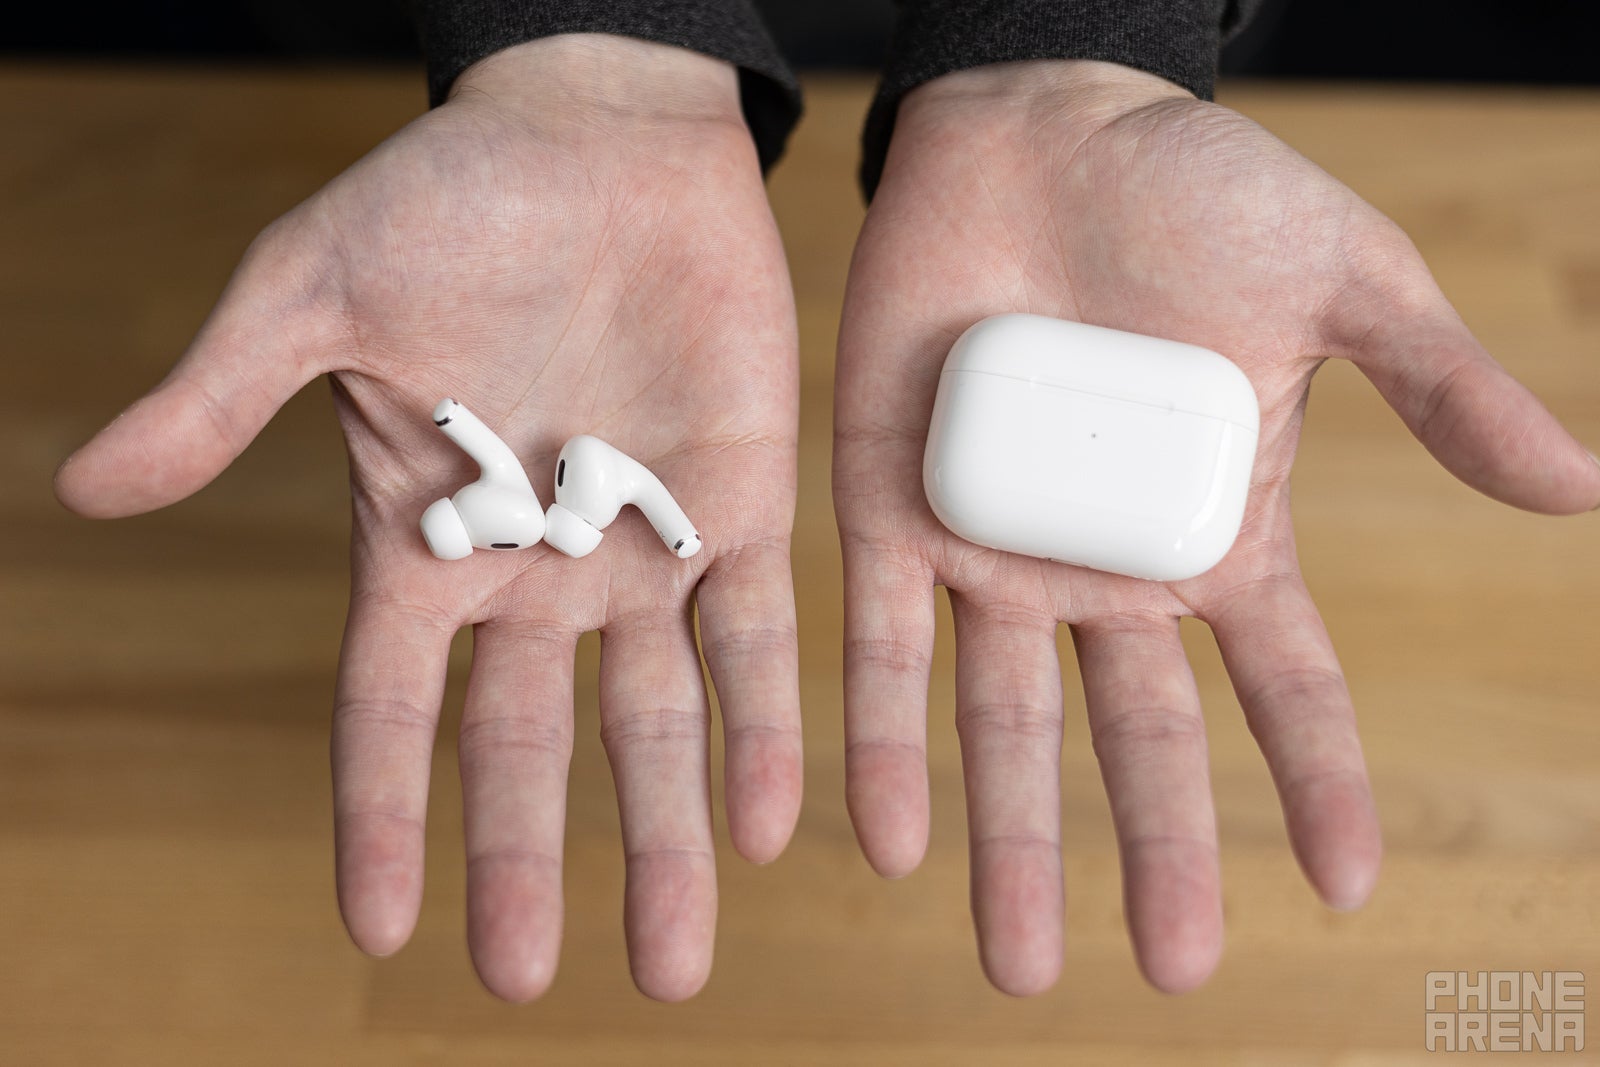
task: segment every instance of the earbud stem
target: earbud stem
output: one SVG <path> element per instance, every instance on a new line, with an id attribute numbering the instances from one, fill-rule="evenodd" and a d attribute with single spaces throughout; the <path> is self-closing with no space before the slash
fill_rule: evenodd
<path id="1" fill-rule="evenodd" d="M 433 420 L 442 432 L 479 464 L 483 481 L 498 486 L 533 491 L 530 481 L 513 451 L 476 416 L 453 398 L 445 398 L 433 411 Z"/>
<path id="2" fill-rule="evenodd" d="M 688 558 L 698 552 L 701 545 L 701 537 L 674 498 L 654 474 L 641 466 L 640 468 L 647 477 L 639 482 L 632 501 L 646 517 L 668 548 L 681 558 Z"/>

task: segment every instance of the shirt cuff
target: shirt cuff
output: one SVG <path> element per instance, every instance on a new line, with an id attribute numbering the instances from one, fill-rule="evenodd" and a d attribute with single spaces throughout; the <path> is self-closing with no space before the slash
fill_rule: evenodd
<path id="1" fill-rule="evenodd" d="M 1001 62 L 1040 59 L 1086 59 L 1114 62 L 1166 78 L 1204 99 L 1210 99 L 1224 30 L 1235 31 L 1259 0 L 903 0 L 880 87 L 869 111 L 863 135 L 862 186 L 869 200 L 880 180 L 899 102 L 908 91 L 943 74 Z"/>
<path id="2" fill-rule="evenodd" d="M 764 171 L 777 161 L 802 111 L 798 81 L 782 58 L 749 0 L 423 0 L 414 0 L 414 14 L 426 62 L 430 107 L 443 103 L 456 79 L 466 68 L 496 51 L 535 39 L 569 33 L 607 33 L 684 47 L 738 66 L 742 107 Z"/>

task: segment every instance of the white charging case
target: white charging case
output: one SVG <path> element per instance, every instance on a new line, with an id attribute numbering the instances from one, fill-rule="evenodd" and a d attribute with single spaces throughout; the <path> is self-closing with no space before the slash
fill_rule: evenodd
<path id="1" fill-rule="evenodd" d="M 1007 314 L 986 318 L 966 330 L 952 348 L 941 373 L 924 458 L 924 491 L 937 518 L 955 534 L 979 545 L 1140 578 L 1168 581 L 1194 577 L 1218 563 L 1233 545 L 1242 521 L 1259 431 L 1259 411 L 1253 388 L 1240 368 L 1220 354 L 1193 345 L 1035 315 Z"/>

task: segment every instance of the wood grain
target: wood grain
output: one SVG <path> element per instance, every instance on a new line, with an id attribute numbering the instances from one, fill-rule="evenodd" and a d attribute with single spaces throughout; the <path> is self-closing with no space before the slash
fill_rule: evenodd
<path id="1" fill-rule="evenodd" d="M 0 427 L 4 481 L 0 606 L 0 1064 L 1392 1064 L 1422 1062 L 1424 972 L 1436 969 L 1579 970 L 1600 981 L 1600 524 L 1525 516 L 1478 497 L 1441 472 L 1349 366 L 1326 367 L 1315 390 L 1294 488 L 1303 565 L 1349 671 L 1382 810 L 1389 855 L 1377 897 L 1363 913 L 1334 915 L 1316 903 L 1291 861 L 1272 791 L 1203 626 L 1184 625 L 1209 717 L 1225 871 L 1229 948 L 1217 977 L 1197 994 L 1168 999 L 1141 985 L 1123 932 L 1116 858 L 1068 646 L 1064 810 L 1069 923 L 1067 974 L 1051 994 L 1018 1002 L 987 988 L 978 969 L 966 904 L 966 861 L 948 618 L 944 608 L 930 705 L 934 820 L 929 860 L 913 878 L 880 882 L 859 858 L 842 805 L 839 561 L 828 490 L 831 353 L 850 245 L 863 210 L 852 182 L 865 79 L 812 78 L 808 116 L 770 187 L 792 260 L 805 354 L 801 498 L 796 543 L 808 743 L 807 801 L 795 843 L 778 863 L 756 870 L 724 848 L 717 969 L 703 995 L 677 1008 L 646 1002 L 628 982 L 620 927 L 621 869 L 614 802 L 595 723 L 595 642 L 581 645 L 567 872 L 570 908 L 561 973 L 545 1001 L 514 1009 L 478 988 L 464 949 L 460 812 L 452 734 L 466 665 L 458 642 L 431 803 L 426 901 L 416 937 L 395 959 L 370 962 L 348 945 L 334 907 L 325 737 L 346 585 L 344 463 L 325 388 L 306 389 L 217 484 L 166 512 L 109 525 L 74 520 L 52 502 L 47 484 L 59 458 L 164 372 L 196 328 L 252 234 L 420 110 L 421 80 L 411 72 L 223 71 L 11 65 L 0 78 L 0 327 L 12 412 Z M 1600 442 L 1600 93 L 1231 86 L 1223 94 L 1406 226 L 1479 336 L 1586 442 Z"/>

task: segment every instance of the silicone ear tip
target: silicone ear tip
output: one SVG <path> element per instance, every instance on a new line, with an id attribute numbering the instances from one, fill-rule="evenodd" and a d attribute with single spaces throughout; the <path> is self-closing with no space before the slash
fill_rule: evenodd
<path id="1" fill-rule="evenodd" d="M 433 554 L 441 560 L 458 560 L 471 555 L 473 548 L 470 535 L 457 510 L 449 499 L 445 498 L 437 501 L 428 507 L 422 517 L 420 525 L 424 538 Z"/>
<path id="2" fill-rule="evenodd" d="M 589 554 L 599 545 L 603 536 L 602 532 L 573 512 L 558 504 L 552 504 L 547 512 L 544 536 L 545 542 L 570 557 L 580 558 Z"/>

